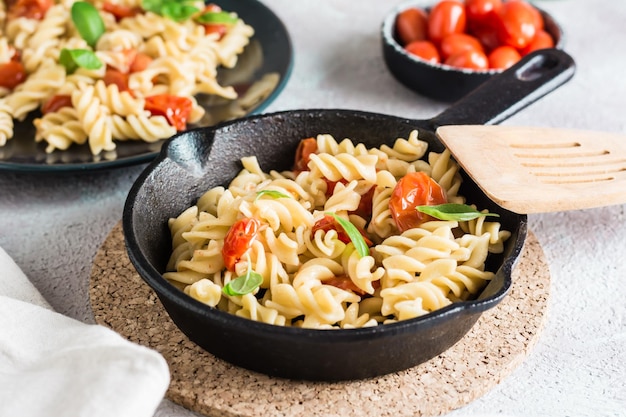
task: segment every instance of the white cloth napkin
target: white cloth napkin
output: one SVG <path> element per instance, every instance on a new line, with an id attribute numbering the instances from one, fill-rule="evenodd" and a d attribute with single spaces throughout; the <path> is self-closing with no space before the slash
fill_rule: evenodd
<path id="1" fill-rule="evenodd" d="M 170 375 L 166 361 L 158 352 L 131 342 L 104 326 L 86 324 L 55 312 L 5 251 L 0 247 L 0 417 L 58 417 L 62 416 L 109 417 L 148 417 L 153 416 L 169 384 Z"/>

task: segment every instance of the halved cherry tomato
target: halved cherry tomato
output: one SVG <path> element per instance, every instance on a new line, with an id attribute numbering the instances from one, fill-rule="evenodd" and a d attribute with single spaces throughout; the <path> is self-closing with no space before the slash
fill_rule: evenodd
<path id="1" fill-rule="evenodd" d="M 446 203 L 447 199 L 444 191 L 439 184 L 426 174 L 422 172 L 414 172 L 406 175 L 398 181 L 392 193 L 389 204 L 390 211 L 398 229 L 403 232 L 409 229 L 417 227 L 421 224 L 433 218 L 416 210 L 416 206 L 427 205 L 436 205 Z"/>
<path id="2" fill-rule="evenodd" d="M 417 8 L 409 8 L 399 13 L 396 19 L 395 25 L 396 33 L 400 42 L 403 46 L 415 41 L 426 40 L 428 35 L 428 16 L 424 10 Z"/>
<path id="3" fill-rule="evenodd" d="M 119 91 L 129 91 L 128 82 L 128 74 L 122 72 L 112 67 L 108 67 L 105 72 L 103 79 L 106 86 L 113 84 L 117 85 Z"/>
<path id="4" fill-rule="evenodd" d="M 54 0 L 18 0 L 10 5 L 7 12 L 8 21 L 21 17 L 23 17 L 31 19 L 42 20 L 49 8 L 54 4 Z"/>
<path id="5" fill-rule="evenodd" d="M 441 57 L 444 61 L 451 56 L 467 50 L 483 51 L 483 47 L 478 39 L 468 34 L 462 33 L 454 33 L 443 38 L 440 45 Z"/>
<path id="6" fill-rule="evenodd" d="M 536 26 L 536 15 L 533 6 L 522 0 L 512 0 L 504 2 L 499 14 L 499 18 L 498 35 L 501 43 L 509 45 L 519 49 L 527 46 L 533 39 L 538 29 Z"/>
<path id="7" fill-rule="evenodd" d="M 234 223 L 230 228 L 225 237 L 222 251 L 222 255 L 226 268 L 231 271 L 234 271 L 236 263 L 240 260 L 251 246 L 257 235 L 260 225 L 259 221 L 253 218 L 243 218 Z"/>
<path id="8" fill-rule="evenodd" d="M 174 126 L 179 131 L 185 130 L 187 121 L 191 113 L 193 104 L 189 98 L 165 94 L 150 96 L 145 98 L 145 109 L 154 115 L 161 115 L 166 117 L 170 125 Z"/>
<path id="9" fill-rule="evenodd" d="M 138 52 L 135 57 L 135 58 L 129 68 L 130 73 L 143 71 L 148 67 L 153 60 L 150 56 L 142 52 Z"/>
<path id="10" fill-rule="evenodd" d="M 102 6 L 102 10 L 106 12 L 111 13 L 115 18 L 117 22 L 127 17 L 132 17 L 136 15 L 141 12 L 141 8 L 128 6 L 123 4 L 116 4 L 108 2 L 104 2 Z"/>
<path id="11" fill-rule="evenodd" d="M 310 155 L 317 152 L 317 142 L 315 138 L 311 137 L 301 140 L 296 150 L 295 158 L 293 167 L 293 171 L 299 172 L 304 171 L 309 171 L 308 164 L 310 160 Z"/>
<path id="12" fill-rule="evenodd" d="M 539 30 L 536 34 L 532 41 L 524 48 L 520 50 L 521 55 L 525 55 L 536 50 L 547 48 L 554 48 L 554 40 L 550 34 L 544 30 Z"/>
<path id="13" fill-rule="evenodd" d="M 72 107 L 72 101 L 70 95 L 55 95 L 44 103 L 41 110 L 43 114 L 54 112 L 56 112 L 60 109 L 64 107 Z"/>
<path id="14" fill-rule="evenodd" d="M 414 41 L 405 46 L 405 50 L 409 53 L 418 57 L 426 61 L 433 63 L 440 63 L 441 59 L 438 51 L 436 46 L 432 42 L 425 40 L 421 41 Z"/>
<path id="15" fill-rule="evenodd" d="M 517 49 L 507 45 L 496 47 L 488 56 L 489 67 L 495 69 L 506 69 L 518 62 L 521 58 L 521 56 Z"/>
<path id="16" fill-rule="evenodd" d="M 333 230 L 337 231 L 337 236 L 340 241 L 347 244 L 351 242 L 350 238 L 341 225 L 338 224 L 333 216 L 326 215 L 316 222 L 313 226 L 311 232 L 313 236 L 318 230 L 322 230 L 326 232 Z M 363 237 L 367 246 L 370 247 L 374 244 L 367 236 L 365 232 L 361 229 L 357 227 L 357 228 Z"/>
<path id="17" fill-rule="evenodd" d="M 446 36 L 453 33 L 464 33 L 466 26 L 466 17 L 465 6 L 461 1 L 453 0 L 442 0 L 435 5 L 431 10 L 428 17 L 428 36 L 431 41 L 437 44 Z"/>
<path id="18" fill-rule="evenodd" d="M 349 212 L 349 214 L 355 214 L 367 220 L 371 217 L 373 206 L 373 195 L 376 187 L 372 186 L 367 192 L 362 195 L 358 206 L 356 210 Z"/>
<path id="19" fill-rule="evenodd" d="M 23 82 L 26 78 L 26 72 L 24 67 L 21 62 L 12 60 L 2 64 L 0 64 L 0 86 L 5 88 L 11 90 Z"/>
<path id="20" fill-rule="evenodd" d="M 446 64 L 454 67 L 471 69 L 476 70 L 483 70 L 488 68 L 488 61 L 487 57 L 484 52 L 480 51 L 472 50 L 466 50 L 451 56 L 443 62 Z"/>

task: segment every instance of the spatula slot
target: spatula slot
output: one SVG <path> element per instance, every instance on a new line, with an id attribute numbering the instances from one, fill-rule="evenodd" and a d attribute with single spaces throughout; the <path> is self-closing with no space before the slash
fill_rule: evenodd
<path id="1" fill-rule="evenodd" d="M 513 148 L 526 149 L 560 149 L 577 148 L 582 146 L 581 142 L 561 143 L 540 143 L 534 142 L 530 143 L 511 143 L 509 146 Z"/>

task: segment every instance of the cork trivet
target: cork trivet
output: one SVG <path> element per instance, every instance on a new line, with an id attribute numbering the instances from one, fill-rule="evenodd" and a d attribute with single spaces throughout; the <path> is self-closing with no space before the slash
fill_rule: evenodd
<path id="1" fill-rule="evenodd" d="M 470 332 L 449 350 L 425 363 L 405 371 L 367 380 L 328 383 L 295 381 L 270 377 L 234 366 L 211 355 L 190 341 L 173 323 L 153 292 L 139 277 L 126 254 L 121 222 L 111 232 L 96 255 L 90 281 L 90 298 L 96 321 L 111 328 L 130 340 L 154 349 L 164 356 L 170 367 L 171 381 L 166 397 L 183 407 L 208 416 L 438 416 L 467 404 L 488 392 L 521 363 L 537 340 L 545 320 L 550 282 L 549 270 L 542 249 L 535 236 L 530 232 L 520 261 L 514 272 L 512 290 L 498 306 L 484 313 Z"/>

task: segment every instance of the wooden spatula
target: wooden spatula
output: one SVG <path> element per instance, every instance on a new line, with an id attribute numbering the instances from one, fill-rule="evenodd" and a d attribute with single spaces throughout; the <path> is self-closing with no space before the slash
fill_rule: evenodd
<path id="1" fill-rule="evenodd" d="M 501 206 L 514 212 L 527 214 L 582 209 L 626 203 L 626 135 L 593 131 L 529 127 L 468 125 L 440 126 L 436 133 L 458 162 L 491 199 Z"/>

